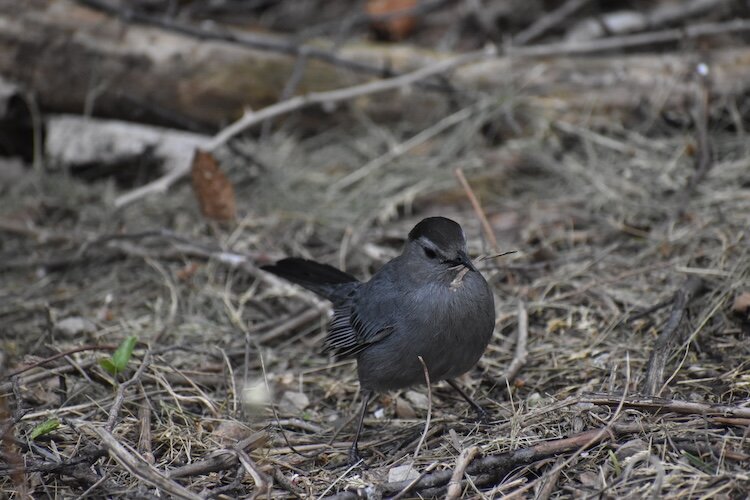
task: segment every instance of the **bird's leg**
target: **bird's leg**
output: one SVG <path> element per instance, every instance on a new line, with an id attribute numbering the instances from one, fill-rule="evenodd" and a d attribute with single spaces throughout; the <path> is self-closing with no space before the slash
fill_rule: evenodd
<path id="1" fill-rule="evenodd" d="M 446 382 L 461 395 L 466 402 L 470 405 L 477 414 L 479 421 L 483 422 L 487 422 L 490 420 L 490 416 L 488 412 L 481 406 L 474 401 L 458 384 L 455 380 L 451 379 L 446 379 Z"/>
<path id="2" fill-rule="evenodd" d="M 364 419 L 368 404 L 373 394 L 373 392 L 369 390 L 365 390 L 362 395 L 363 399 L 360 411 L 356 433 L 349 452 L 349 461 L 350 465 L 354 465 L 362 459 L 359 454 L 358 445 L 359 438 L 362 430 Z"/>

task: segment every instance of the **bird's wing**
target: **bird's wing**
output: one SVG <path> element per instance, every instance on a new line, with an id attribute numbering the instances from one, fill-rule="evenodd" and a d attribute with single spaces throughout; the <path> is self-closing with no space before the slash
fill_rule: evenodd
<path id="1" fill-rule="evenodd" d="M 393 325 L 384 326 L 362 323 L 356 315 L 350 315 L 350 310 L 334 310 L 334 317 L 329 328 L 329 332 L 324 343 L 324 352 L 332 352 L 337 359 L 342 359 L 354 357 L 361 351 L 376 342 L 383 339 L 393 331 Z"/>
<path id="2" fill-rule="evenodd" d="M 402 298 L 394 283 L 383 276 L 378 276 L 373 280 L 358 287 L 350 292 L 350 296 L 348 301 L 334 309 L 334 317 L 329 327 L 329 332 L 324 343 L 324 352 L 331 352 L 339 359 L 353 357 L 364 349 L 388 336 L 394 331 L 395 320 L 401 307 Z"/>

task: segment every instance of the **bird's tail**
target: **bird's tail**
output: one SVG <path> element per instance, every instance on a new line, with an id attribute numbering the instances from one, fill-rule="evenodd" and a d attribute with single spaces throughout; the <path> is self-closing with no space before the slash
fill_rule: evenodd
<path id="1" fill-rule="evenodd" d="M 343 292 L 348 292 L 350 288 L 342 285 L 359 282 L 356 278 L 332 266 L 300 258 L 286 258 L 274 264 L 260 267 L 264 270 L 310 290 L 323 297 L 336 303 L 342 298 Z"/>

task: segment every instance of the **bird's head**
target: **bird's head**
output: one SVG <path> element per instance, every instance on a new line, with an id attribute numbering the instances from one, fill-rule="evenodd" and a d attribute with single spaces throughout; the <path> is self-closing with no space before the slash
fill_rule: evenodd
<path id="1" fill-rule="evenodd" d="M 416 266 L 436 272 L 444 272 L 452 268 L 460 269 L 464 267 L 472 271 L 477 271 L 468 255 L 465 235 L 460 225 L 453 220 L 443 217 L 430 217 L 422 220 L 410 231 L 404 253 L 409 258 L 409 262 Z"/>

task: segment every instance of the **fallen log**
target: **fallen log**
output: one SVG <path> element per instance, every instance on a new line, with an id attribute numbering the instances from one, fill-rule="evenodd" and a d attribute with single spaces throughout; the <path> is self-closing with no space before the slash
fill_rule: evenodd
<path id="1" fill-rule="evenodd" d="M 148 154 L 158 161 L 167 172 L 189 165 L 197 148 L 204 147 L 209 142 L 210 137 L 192 133 L 141 124 L 68 115 L 52 115 L 46 121 L 45 157 L 51 165 L 62 165 L 71 169 L 97 164 L 102 166 L 123 164 Z"/>
<path id="2" fill-rule="evenodd" d="M 129 21 L 65 0 L 0 0 L 0 75 L 18 83 L 35 95 L 43 111 L 90 114 L 139 121 L 164 123 L 189 129 L 213 130 L 241 116 L 246 108 L 258 109 L 283 99 L 283 89 L 295 73 L 299 73 L 298 94 L 350 86 L 373 77 L 369 74 L 342 70 L 335 60 L 356 61 L 360 66 L 389 68 L 398 73 L 422 67 L 451 56 L 402 45 L 348 44 L 327 58 L 306 58 L 299 72 L 300 55 L 252 48 L 240 44 Z M 697 63 L 703 63 L 708 72 L 711 96 L 739 95 L 750 89 L 750 47 L 719 48 L 699 54 L 684 52 L 612 56 L 534 57 L 533 53 L 514 52 L 454 69 L 447 75 L 458 92 L 469 89 L 497 93 L 527 104 L 547 118 L 572 117 L 574 111 L 585 107 L 587 116 L 597 115 L 624 120 L 643 120 L 643 111 L 682 110 L 693 98 Z M 443 92 L 412 92 L 390 91 L 386 97 L 361 97 L 351 103 L 376 116 L 399 118 L 408 115 L 412 121 L 430 120 L 447 109 L 450 101 Z"/>

